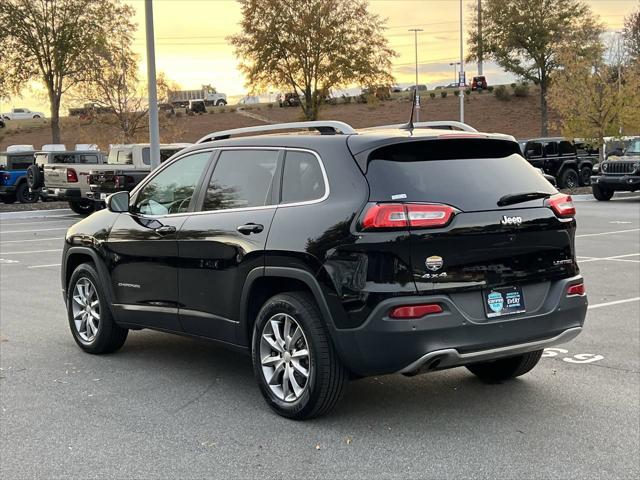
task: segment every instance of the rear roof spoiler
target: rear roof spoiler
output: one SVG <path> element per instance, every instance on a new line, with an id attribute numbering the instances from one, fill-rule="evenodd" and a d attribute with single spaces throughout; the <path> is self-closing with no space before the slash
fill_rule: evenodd
<path id="1" fill-rule="evenodd" d="M 317 130 L 323 135 L 328 134 L 329 135 L 342 134 L 349 135 L 358 133 L 353 127 L 346 123 L 338 121 L 307 121 L 303 122 L 295 122 L 256 126 L 233 129 L 215 132 L 206 135 L 197 141 L 196 144 L 226 139 L 232 136 L 247 134 L 267 134 L 280 131 L 291 130 Z"/>

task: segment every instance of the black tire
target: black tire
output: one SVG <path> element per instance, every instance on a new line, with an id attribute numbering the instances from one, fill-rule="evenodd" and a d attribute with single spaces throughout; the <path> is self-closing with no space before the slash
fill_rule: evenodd
<path id="1" fill-rule="evenodd" d="M 605 189 L 596 184 L 592 184 L 592 191 L 593 195 L 597 200 L 602 201 L 608 201 L 614 196 L 614 191 L 612 190 Z"/>
<path id="2" fill-rule="evenodd" d="M 71 210 L 76 213 L 82 215 L 89 215 L 95 211 L 95 203 L 88 200 L 81 200 L 79 201 L 68 201 Z"/>
<path id="3" fill-rule="evenodd" d="M 227 102 L 223 100 L 219 100 L 216 104 L 216 106 L 224 106 L 228 103 Z"/>
<path id="4" fill-rule="evenodd" d="M 275 412 L 284 417 L 299 420 L 307 419 L 323 415 L 330 411 L 342 397 L 350 375 L 342 364 L 333 346 L 325 327 L 322 317 L 312 296 L 303 292 L 290 292 L 277 295 L 267 300 L 259 312 L 253 328 L 252 345 L 252 357 L 255 376 L 261 392 L 268 404 Z M 303 333 L 301 340 L 307 344 L 308 360 L 308 378 L 298 398 L 286 401 L 278 397 L 269 385 L 263 368 L 260 350 L 265 328 L 272 318 L 279 314 L 291 315 Z M 279 381 L 284 385 L 284 371 Z M 284 367 L 288 366 L 291 360 L 287 360 Z M 290 349 L 295 350 L 295 344 Z M 293 366 L 290 371 L 294 373 Z"/>
<path id="5" fill-rule="evenodd" d="M 485 382 L 492 383 L 500 382 L 515 378 L 528 372 L 536 366 L 542 356 L 543 350 L 538 350 L 520 355 L 492 361 L 473 364 L 466 367 L 469 371 Z"/>
<path id="6" fill-rule="evenodd" d="M 35 165 L 30 165 L 27 169 L 26 178 L 27 176 L 27 183 L 28 187 L 32 189 L 32 190 L 39 189 L 44 186 L 44 177 L 42 172 L 39 166 L 34 164 Z"/>
<path id="7" fill-rule="evenodd" d="M 585 165 L 580 168 L 580 186 L 590 186 L 591 184 L 592 167 L 589 165 Z"/>
<path id="8" fill-rule="evenodd" d="M 2 199 L 3 203 L 8 204 L 12 204 L 16 202 L 16 196 L 13 194 L 8 195 L 2 196 Z"/>
<path id="9" fill-rule="evenodd" d="M 30 192 L 26 182 L 23 182 L 19 184 L 16 190 L 16 194 L 15 195 L 17 200 L 21 203 L 33 203 L 37 202 L 38 198 L 38 194 L 36 193 Z"/>
<path id="10" fill-rule="evenodd" d="M 566 168 L 561 174 L 559 180 L 559 184 L 561 188 L 566 188 L 571 189 L 575 188 L 579 186 L 579 176 L 577 171 L 572 168 Z"/>
<path id="11" fill-rule="evenodd" d="M 115 322 L 111 313 L 110 307 L 106 299 L 104 287 L 93 264 L 85 263 L 78 266 L 72 274 L 67 289 L 67 308 L 69 325 L 73 337 L 78 346 L 87 353 L 96 354 L 103 354 L 115 352 L 123 346 L 128 334 L 128 329 L 118 326 Z M 77 327 L 73 312 L 74 305 L 80 305 L 74 298 L 75 289 L 78 282 L 87 280 L 93 288 L 95 288 L 99 309 L 99 318 L 96 332 L 94 337 L 88 341 L 81 336 L 82 327 Z"/>
<path id="12" fill-rule="evenodd" d="M 39 119 L 42 117 L 39 115 L 35 115 L 34 114 L 33 119 Z"/>

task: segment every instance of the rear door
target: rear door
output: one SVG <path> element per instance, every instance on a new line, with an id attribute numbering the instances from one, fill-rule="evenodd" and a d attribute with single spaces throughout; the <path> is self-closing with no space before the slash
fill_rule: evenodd
<path id="1" fill-rule="evenodd" d="M 529 192 L 557 193 L 555 189 L 517 153 L 506 148 L 512 141 L 443 139 L 394 145 L 373 153 L 368 165 L 367 177 L 371 188 L 371 200 L 377 202 L 395 201 L 409 208 L 413 205 L 424 220 L 410 226 L 412 274 L 418 291 L 422 293 L 465 291 L 483 291 L 494 288 L 544 283 L 555 278 L 568 277 L 577 273 L 574 251 L 575 221 L 571 218 L 558 218 L 543 198 L 502 207 L 498 206 L 499 200 L 509 194 Z M 449 207 L 451 216 L 448 222 L 429 224 L 429 208 L 424 204 Z M 532 287 L 530 295 L 540 295 L 539 287 Z"/>
<path id="2" fill-rule="evenodd" d="M 247 274 L 254 269 L 264 267 L 264 250 L 269 230 L 276 210 L 275 189 L 278 182 L 274 181 L 281 153 L 279 149 L 232 149 L 221 151 L 215 163 L 215 167 L 205 184 L 198 212 L 187 219 L 179 233 L 180 268 L 179 273 L 180 299 L 180 320 L 185 332 L 197 335 L 235 343 L 237 326 L 239 321 L 240 297 Z"/>

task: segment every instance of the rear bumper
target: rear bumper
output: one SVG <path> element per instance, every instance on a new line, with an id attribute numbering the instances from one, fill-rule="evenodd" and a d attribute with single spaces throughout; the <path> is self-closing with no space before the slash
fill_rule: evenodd
<path id="1" fill-rule="evenodd" d="M 12 185 L 0 185 L 0 196 L 8 195 L 12 195 L 15 194 L 16 190 L 16 186 Z"/>
<path id="2" fill-rule="evenodd" d="M 81 190 L 78 188 L 50 188 L 44 187 L 40 193 L 43 198 L 60 200 L 65 201 L 81 200 L 82 198 Z"/>
<path id="3" fill-rule="evenodd" d="M 623 191 L 634 191 L 640 189 L 640 175 L 597 175 L 591 177 L 592 185 L 596 184 L 602 187 L 610 190 Z"/>
<path id="4" fill-rule="evenodd" d="M 547 282 L 545 297 L 522 314 L 489 319 L 479 314 L 477 306 L 454 295 L 436 295 L 413 297 L 399 297 L 381 302 L 363 325 L 355 329 L 334 331 L 334 342 L 345 365 L 354 373 L 365 376 L 400 372 L 406 374 L 412 374 L 448 368 L 533 351 L 570 340 L 578 334 L 583 325 L 587 308 L 587 296 L 566 296 L 567 286 L 582 282 L 581 275 L 571 278 Z M 419 303 L 439 303 L 443 309 L 443 313 L 430 315 L 416 320 L 401 320 L 389 318 L 389 313 L 394 307 Z M 482 298 L 479 292 L 474 292 L 482 309 Z"/>

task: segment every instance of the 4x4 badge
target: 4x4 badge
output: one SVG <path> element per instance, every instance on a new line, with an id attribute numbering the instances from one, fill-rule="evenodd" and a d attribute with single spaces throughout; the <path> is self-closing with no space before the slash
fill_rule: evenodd
<path id="1" fill-rule="evenodd" d="M 428 269 L 432 271 L 436 271 L 442 268 L 443 264 L 443 260 L 442 257 L 438 256 L 431 256 L 426 259 L 425 264 L 427 268 Z"/>

